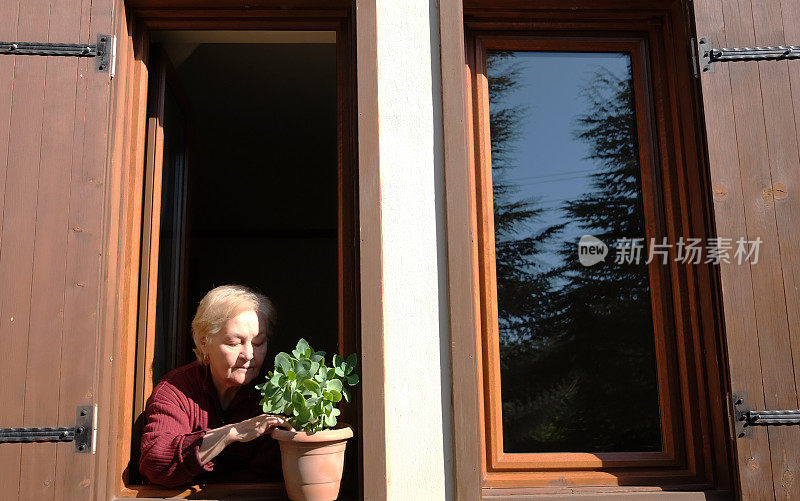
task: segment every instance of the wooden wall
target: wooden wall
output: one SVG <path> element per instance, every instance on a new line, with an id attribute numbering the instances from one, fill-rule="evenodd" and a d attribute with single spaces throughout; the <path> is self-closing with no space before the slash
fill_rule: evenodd
<path id="1" fill-rule="evenodd" d="M 102 245 L 104 208 L 109 74 L 95 72 L 93 60 L 85 58 L 0 55 L 0 364 L 3 378 L 0 388 L 0 427 L 74 426 L 77 406 L 94 404 L 98 330 L 98 304 L 101 287 Z M 73 443 L 45 444 L 0 444 L 0 483 L 3 499 L 89 499 L 92 493 L 93 455 L 75 453 Z M 0 41 L 90 42 L 110 30 L 111 2 L 107 0 L 0 0 Z"/>
<path id="2" fill-rule="evenodd" d="M 776 409 L 797 409 L 800 378 L 800 191 L 800 127 L 800 61 L 788 61 L 716 63 L 712 72 L 701 75 L 717 231 L 720 237 L 763 239 L 757 265 L 722 264 L 721 271 L 731 391 L 746 393 L 751 410 Z M 711 37 L 716 47 L 731 47 L 800 44 L 800 3 L 796 0 L 694 0 L 697 35 Z M 800 427 L 756 427 L 752 438 L 736 439 L 736 456 L 743 499 L 795 499 L 800 499 Z"/>

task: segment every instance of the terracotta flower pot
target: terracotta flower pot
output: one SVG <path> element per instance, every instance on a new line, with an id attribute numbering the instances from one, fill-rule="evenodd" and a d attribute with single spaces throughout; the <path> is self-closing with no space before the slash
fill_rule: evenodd
<path id="1" fill-rule="evenodd" d="M 314 433 L 286 431 L 277 427 L 270 435 L 280 443 L 283 474 L 288 497 L 294 501 L 333 501 L 338 497 L 343 469 L 344 453 L 348 439 L 353 436 L 353 429 L 346 424 L 341 427 Z"/>

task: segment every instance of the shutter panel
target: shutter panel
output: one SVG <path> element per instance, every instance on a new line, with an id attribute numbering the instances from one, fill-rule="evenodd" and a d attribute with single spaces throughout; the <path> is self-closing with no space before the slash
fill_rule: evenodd
<path id="1" fill-rule="evenodd" d="M 799 409 L 797 391 L 800 374 L 800 245 L 800 203 L 800 158 L 796 117 L 800 117 L 800 60 L 753 62 L 716 62 L 712 72 L 703 72 L 701 77 L 713 191 L 716 229 L 719 237 L 762 239 L 758 263 L 751 266 L 724 263 L 720 268 L 731 392 L 745 395 L 751 410 Z M 800 42 L 800 4 L 795 0 L 720 0 L 694 0 L 697 35 L 714 41 L 717 47 L 742 47 L 792 45 Z M 800 499 L 800 426 L 755 426 L 748 437 L 733 438 L 743 499 Z"/>
<path id="2" fill-rule="evenodd" d="M 77 406 L 95 405 L 98 331 L 98 308 L 101 279 L 101 249 L 104 209 L 110 75 L 96 72 L 91 58 L 14 55 L 0 55 L 0 266 L 0 349 L 4 377 L 0 389 L 0 427 L 75 426 Z M 93 495 L 94 455 L 76 453 L 74 442 L 0 444 L 0 483 L 3 487 L 3 499 L 90 499 Z M 0 41 L 95 43 L 98 34 L 111 32 L 112 0 L 0 0 Z"/>

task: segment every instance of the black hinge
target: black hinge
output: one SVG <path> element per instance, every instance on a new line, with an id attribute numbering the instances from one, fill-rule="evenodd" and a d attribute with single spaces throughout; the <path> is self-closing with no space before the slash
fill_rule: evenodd
<path id="1" fill-rule="evenodd" d="M 80 406 L 77 410 L 76 425 L 72 427 L 49 427 L 27 428 L 0 428 L 0 443 L 25 443 L 48 442 L 75 442 L 75 451 L 81 453 L 88 453 L 92 451 L 93 427 L 94 410 L 92 406 Z"/>
<path id="2" fill-rule="evenodd" d="M 25 42 L 0 42 L 0 54 L 81 57 L 91 57 L 96 58 L 95 68 L 99 71 L 109 73 L 113 78 L 115 57 L 115 37 L 110 35 L 97 35 L 97 44 L 53 43 Z"/>
<path id="3" fill-rule="evenodd" d="M 698 39 L 696 47 L 692 47 L 696 52 L 697 64 L 697 68 L 701 72 L 708 72 L 713 71 L 712 64 L 716 62 L 757 61 L 800 59 L 800 46 L 779 46 L 757 47 L 729 48 L 714 48 L 710 37 L 702 37 Z"/>
<path id="4" fill-rule="evenodd" d="M 732 395 L 734 412 L 735 433 L 737 438 L 752 437 L 752 432 L 751 427 L 756 426 L 775 426 L 800 425 L 800 410 L 788 410 L 750 411 L 745 393 L 736 393 Z"/>

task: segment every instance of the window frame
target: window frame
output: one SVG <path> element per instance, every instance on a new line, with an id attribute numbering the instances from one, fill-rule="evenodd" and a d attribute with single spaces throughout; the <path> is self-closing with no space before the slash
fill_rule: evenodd
<path id="1" fill-rule="evenodd" d="M 577 37 L 572 35 L 562 40 L 557 37 L 486 34 L 475 34 L 471 62 L 473 89 L 477 193 L 481 307 L 485 419 L 487 423 L 487 451 L 488 469 L 495 471 L 512 471 L 522 469 L 537 471 L 630 467 L 678 467 L 685 458 L 681 442 L 683 427 L 679 414 L 679 396 L 672 390 L 677 384 L 677 362 L 671 349 L 675 337 L 673 317 L 672 290 L 680 286 L 671 280 L 669 269 L 655 259 L 649 265 L 651 301 L 658 380 L 659 406 L 661 413 L 661 437 L 664 451 L 658 452 L 544 453 L 504 453 L 503 446 L 500 386 L 500 367 L 492 187 L 491 142 L 489 135 L 489 101 L 485 63 L 487 50 L 509 50 L 531 52 L 627 53 L 630 57 L 634 92 L 634 99 L 646 238 L 647 243 L 652 237 L 659 241 L 666 236 L 665 223 L 671 216 L 663 211 L 660 171 L 666 161 L 658 158 L 652 112 L 652 93 L 645 74 L 649 67 L 644 38 Z"/>
<path id="2" fill-rule="evenodd" d="M 373 270 L 361 271 L 361 259 L 366 248 L 371 265 L 375 262 L 376 244 L 358 246 L 359 222 L 379 231 L 379 213 L 359 218 L 359 202 L 371 205 L 370 183 L 358 184 L 359 170 L 365 165 L 374 168 L 375 144 L 360 146 L 356 135 L 362 129 L 356 107 L 359 94 L 356 65 L 370 69 L 370 60 L 356 54 L 355 8 L 347 1 L 326 2 L 290 2 L 292 8 L 249 8 L 238 5 L 225 5 L 225 0 L 188 6 L 177 0 L 129 0 L 117 20 L 120 36 L 119 61 L 112 98 L 118 108 L 112 115 L 115 131 L 113 168 L 120 167 L 120 175 L 112 189 L 119 205 L 119 244 L 113 237 L 106 246 L 118 245 L 119 261 L 115 276 L 123 277 L 115 285 L 117 294 L 107 310 L 107 325 L 114 329 L 113 346 L 105 347 L 113 378 L 108 380 L 106 402 L 98 421 L 109 422 L 107 462 L 99 462 L 106 499 L 139 497 L 158 498 L 194 498 L 225 499 L 242 496 L 286 499 L 283 482 L 196 484 L 177 489 L 131 482 L 132 437 L 140 414 L 135 407 L 136 399 L 146 399 L 152 389 L 152 381 L 147 381 L 147 366 L 136 359 L 138 345 L 153 344 L 147 327 L 151 315 L 140 297 L 140 290 L 154 290 L 156 270 L 143 270 L 141 260 L 150 262 L 157 218 L 148 197 L 153 198 L 154 183 L 148 179 L 146 138 L 149 75 L 158 69 L 149 65 L 150 31 L 157 30 L 266 30 L 331 31 L 336 32 L 337 84 L 339 91 L 337 116 L 338 212 L 339 324 L 338 341 L 340 352 L 356 352 L 382 360 L 371 342 L 361 345 L 361 320 L 374 327 L 375 304 L 382 303 L 381 294 L 376 294 Z M 353 405 L 342 411 L 360 433 L 351 442 L 353 465 L 357 492 L 376 494 L 386 488 L 363 473 L 366 467 L 370 472 L 385 468 L 385 444 L 371 439 L 372 450 L 363 449 L 364 436 L 374 438 L 376 427 L 370 416 L 379 419 L 383 414 L 383 398 L 363 402 L 360 389 L 354 394 Z M 371 363 L 363 363 L 363 377 L 372 381 L 382 381 L 381 368 Z M 362 276 L 372 292 L 363 316 L 361 301 Z M 370 12 L 368 8 L 363 15 L 370 22 Z M 365 98 L 372 96 L 371 89 L 366 89 Z M 147 339 L 136 339 L 141 333 Z"/>
<path id="3" fill-rule="evenodd" d="M 675 216 L 662 221 L 671 243 L 679 236 L 704 238 L 714 235 L 712 199 L 704 151 L 699 89 L 694 80 L 689 38 L 692 32 L 690 9 L 683 0 L 634 1 L 630 2 L 572 0 L 567 4 L 553 0 L 540 0 L 534 3 L 515 0 L 441 0 L 440 15 L 448 249 L 448 286 L 450 306 L 456 492 L 470 499 L 505 495 L 596 494 L 600 492 L 630 493 L 674 490 L 714 492 L 726 497 L 732 488 L 731 452 L 725 396 L 727 392 L 721 322 L 718 270 L 710 265 L 670 265 L 673 304 L 678 316 L 674 331 L 684 334 L 672 340 L 673 352 L 681 374 L 678 389 L 682 407 L 677 415 L 686 430 L 684 443 L 675 443 L 677 467 L 604 467 L 596 454 L 588 455 L 594 465 L 584 469 L 555 462 L 548 465 L 515 463 L 492 453 L 497 447 L 486 439 L 492 430 L 486 415 L 484 337 L 486 318 L 481 298 L 484 289 L 479 218 L 479 173 L 475 136 L 472 70 L 476 36 L 525 37 L 578 34 L 622 38 L 634 35 L 645 38 L 649 59 L 658 63 L 649 68 L 654 104 L 653 125 L 659 131 L 657 149 L 668 167 L 662 178 L 664 212 Z"/>
<path id="4" fill-rule="evenodd" d="M 156 312 L 158 285 L 162 207 L 161 208 L 162 193 L 165 109 L 167 92 L 172 94 L 185 117 L 184 128 L 185 135 L 184 148 L 184 175 L 189 172 L 191 159 L 192 129 L 193 118 L 192 111 L 174 70 L 164 50 L 160 48 L 148 64 L 152 82 L 148 89 L 148 117 L 144 182 L 142 247 L 141 254 L 137 344 L 136 385 L 134 389 L 134 415 L 138 416 L 144 412 L 145 406 L 154 386 L 152 374 L 154 365 L 157 312 Z M 178 289 L 180 294 L 185 294 L 186 262 L 186 227 L 187 217 L 184 213 L 181 223 L 178 266 L 180 268 Z M 188 302 L 184 297 L 175 312 L 179 323 L 186 325 L 186 307 Z M 190 334 L 184 329 L 176 340 L 176 347 L 181 345 Z M 176 349 L 167 352 L 174 357 L 178 354 Z M 186 195 L 184 191 L 182 203 L 186 204 Z M 182 188 L 186 191 L 187 183 Z"/>

